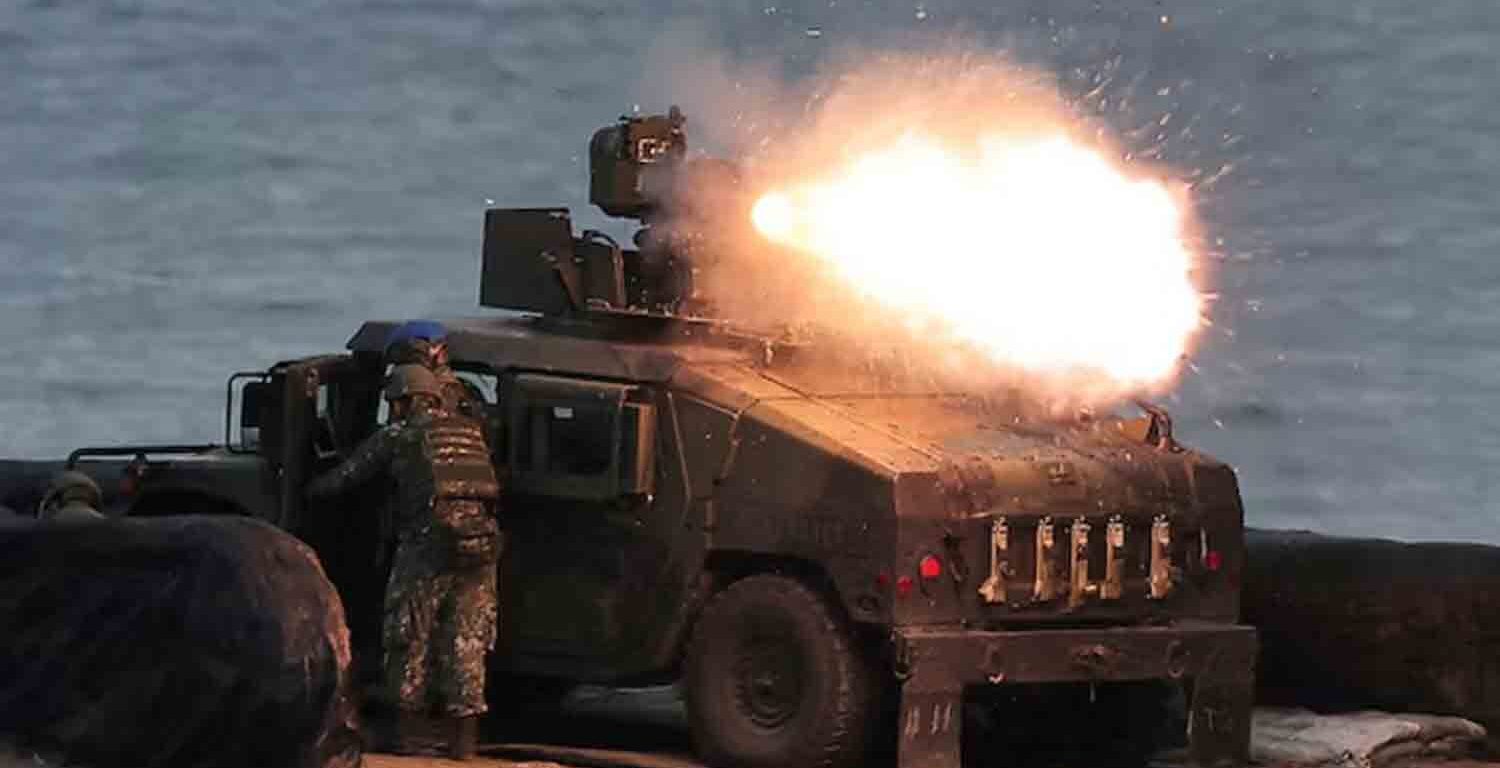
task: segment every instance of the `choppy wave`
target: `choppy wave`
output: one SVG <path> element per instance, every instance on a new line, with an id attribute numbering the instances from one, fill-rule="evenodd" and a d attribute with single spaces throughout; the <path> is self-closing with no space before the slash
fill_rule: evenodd
<path id="1" fill-rule="evenodd" d="M 1130 139 L 1137 155 L 1197 182 L 1219 293 L 1210 340 L 1172 402 L 1183 435 L 1240 467 L 1251 523 L 1418 538 L 1499 540 L 1490 468 L 1500 457 L 1500 336 L 1495 326 L 1500 240 L 1492 193 L 1500 184 L 1500 107 L 1489 95 L 1500 56 L 1490 37 L 1500 11 L 1471 0 L 1188 4 L 1081 0 L 997 4 L 975 0 L 879 4 L 821 0 L 753 3 L 466 0 L 413 4 L 349 0 L 320 4 L 169 0 L 72 3 L 18 0 L 0 13 L 0 394 L 0 455 L 60 454 L 81 442 L 214 439 L 223 379 L 228 372 L 341 345 L 363 316 L 473 312 L 480 212 L 487 199 L 503 204 L 572 204 L 582 225 L 605 224 L 585 210 L 583 151 L 590 131 L 635 106 L 662 109 L 674 95 L 695 115 L 690 84 L 703 52 L 795 76 L 846 45 L 999 47 L 1047 69 Z"/>

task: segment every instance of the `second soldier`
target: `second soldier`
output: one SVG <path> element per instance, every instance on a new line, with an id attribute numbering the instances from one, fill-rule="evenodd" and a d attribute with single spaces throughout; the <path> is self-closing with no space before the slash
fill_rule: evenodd
<path id="1" fill-rule="evenodd" d="M 385 681 L 398 710 L 396 752 L 424 752 L 417 735 L 432 731 L 430 718 L 438 717 L 447 736 L 449 757 L 464 759 L 474 754 L 479 716 L 488 710 L 484 696 L 486 655 L 495 646 L 497 613 L 496 572 L 500 543 L 495 511 L 500 489 L 479 422 L 446 406 L 442 381 L 423 365 L 405 364 L 394 367 L 384 392 L 390 408 L 390 423 L 370 436 L 339 466 L 309 485 L 309 496 L 335 496 L 385 473 L 395 478 L 397 490 L 396 553 L 386 592 L 382 637 Z"/>

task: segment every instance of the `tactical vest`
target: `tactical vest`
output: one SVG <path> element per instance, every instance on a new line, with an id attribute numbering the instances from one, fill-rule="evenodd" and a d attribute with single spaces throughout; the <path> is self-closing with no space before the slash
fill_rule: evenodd
<path id="1" fill-rule="evenodd" d="M 499 486 L 483 431 L 475 420 L 454 414 L 441 414 L 424 425 L 424 452 L 431 467 L 433 486 L 434 500 L 459 499 L 494 501 L 499 499 Z"/>

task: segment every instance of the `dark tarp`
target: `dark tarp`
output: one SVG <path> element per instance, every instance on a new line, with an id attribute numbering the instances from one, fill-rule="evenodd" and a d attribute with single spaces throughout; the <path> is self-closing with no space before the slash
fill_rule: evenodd
<path id="1" fill-rule="evenodd" d="M 360 764 L 361 750 L 349 681 L 349 646 L 341 602 L 309 547 L 269 525 L 249 518 L 183 517 L 62 524 L 19 520 L 0 521 L 0 738 L 72 765 L 123 768 L 170 766 L 341 768 Z"/>
<path id="2" fill-rule="evenodd" d="M 0 459 L 0 519 L 6 519 L 5 509 L 17 517 L 36 517 L 37 507 L 49 482 L 60 472 L 66 468 L 64 461 L 41 461 Z M 101 482 L 101 486 L 109 485 Z"/>
<path id="3" fill-rule="evenodd" d="M 1258 629 L 1261 646 L 1258 703 L 1306 706 L 1322 711 L 1370 709 L 1461 715 L 1500 733 L 1500 547 L 1469 544 L 1403 543 L 1383 540 L 1338 538 L 1295 532 L 1254 530 L 1247 532 L 1248 559 L 1243 598 L 1245 620 Z"/>

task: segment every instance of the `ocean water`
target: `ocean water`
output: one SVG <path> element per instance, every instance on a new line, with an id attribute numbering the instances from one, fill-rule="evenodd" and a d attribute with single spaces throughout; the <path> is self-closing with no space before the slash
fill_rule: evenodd
<path id="1" fill-rule="evenodd" d="M 82 443 L 215 441 L 222 426 L 223 379 L 231 372 L 340 346 L 364 318 L 475 313 L 481 212 L 489 200 L 502 205 L 571 205 L 581 226 L 606 223 L 586 206 L 584 147 L 591 130 L 634 108 L 664 110 L 678 87 L 691 118 L 697 67 L 770 69 L 792 79 L 813 71 L 831 50 L 948 47 L 996 51 L 1056 75 L 1065 93 L 1103 95 L 1102 115 L 1129 146 L 1202 183 L 1194 199 L 1213 248 L 1214 324 L 1168 402 L 1182 436 L 1238 467 L 1251 524 L 1413 539 L 1500 541 L 1491 469 L 1500 454 L 1500 221 L 1493 191 L 1500 186 L 1499 6 L 1472 0 L 1213 3 L 1182 0 L 963 0 L 881 3 L 858 0 L 609 3 L 604 0 L 335 0 L 323 3 L 210 0 L 12 0 L 0 4 L 0 456 L 57 456 Z"/>

